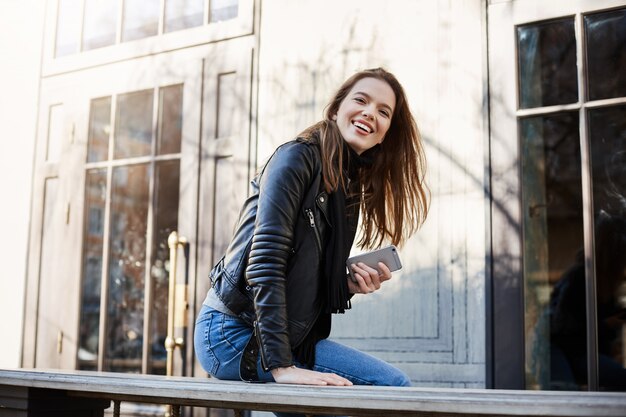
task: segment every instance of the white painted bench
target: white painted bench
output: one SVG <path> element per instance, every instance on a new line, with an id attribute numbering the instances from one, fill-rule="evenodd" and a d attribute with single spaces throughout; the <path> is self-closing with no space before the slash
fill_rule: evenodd
<path id="1" fill-rule="evenodd" d="M 440 417 L 463 416 L 591 416 L 626 417 L 626 393 L 521 391 L 479 389 L 370 387 L 366 386 L 342 387 L 320 387 L 272 384 L 254 384 L 205 378 L 171 377 L 81 371 L 35 370 L 0 370 L 0 416 L 30 416 L 47 414 L 34 411 L 38 407 L 43 410 L 69 407 L 58 415 L 69 416 L 101 416 L 112 400 L 119 416 L 119 403 L 123 401 L 172 405 L 172 415 L 178 414 L 181 406 L 195 406 L 241 410 L 286 411 L 310 414 L 333 414 L 359 416 L 436 416 Z"/>

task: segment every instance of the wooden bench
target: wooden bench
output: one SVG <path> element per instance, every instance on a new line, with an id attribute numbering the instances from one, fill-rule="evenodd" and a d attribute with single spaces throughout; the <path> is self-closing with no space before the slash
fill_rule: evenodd
<path id="1" fill-rule="evenodd" d="M 287 411 L 309 414 L 333 414 L 359 416 L 550 416 L 601 416 L 626 417 L 626 393 L 521 391 L 479 389 L 370 387 L 366 386 L 342 387 L 320 387 L 272 384 L 260 384 L 187 377 L 170 377 L 81 371 L 33 370 L 13 370 L 0 370 L 0 416 L 40 416 L 50 415 L 69 416 L 100 416 L 114 401 L 115 413 L 119 414 L 119 405 L 122 401 L 173 405 L 173 415 L 180 411 L 180 406 L 194 406 L 240 410 Z"/>

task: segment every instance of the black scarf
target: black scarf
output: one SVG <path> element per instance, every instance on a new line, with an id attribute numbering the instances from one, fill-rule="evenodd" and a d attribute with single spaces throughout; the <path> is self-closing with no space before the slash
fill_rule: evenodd
<path id="1" fill-rule="evenodd" d="M 343 161 L 345 186 L 340 185 L 337 190 L 329 195 L 329 214 L 331 225 L 324 252 L 322 286 L 325 305 L 322 312 L 311 330 L 300 345 L 294 351 L 297 359 L 311 369 L 315 361 L 315 346 L 318 341 L 327 338 L 330 333 L 331 321 L 331 314 L 344 313 L 346 309 L 351 309 L 350 297 L 347 282 L 346 262 L 355 238 L 358 221 L 360 201 L 360 186 L 358 177 L 360 168 L 371 166 L 379 149 L 379 144 L 359 155 L 344 142 L 344 156 Z"/>
<path id="2" fill-rule="evenodd" d="M 347 180 L 344 186 L 339 186 L 337 190 L 329 195 L 329 213 L 331 226 L 324 256 L 324 274 L 326 294 L 326 304 L 325 309 L 326 313 L 342 314 L 351 307 L 346 275 L 346 262 L 355 238 L 358 222 L 360 197 L 359 170 L 372 164 L 377 148 L 373 148 L 359 155 L 350 146 L 344 145 L 344 176 Z"/>

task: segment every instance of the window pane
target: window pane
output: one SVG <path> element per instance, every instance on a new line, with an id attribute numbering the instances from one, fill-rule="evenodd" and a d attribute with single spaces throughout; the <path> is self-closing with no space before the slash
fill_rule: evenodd
<path id="1" fill-rule="evenodd" d="M 79 51 L 79 47 L 81 24 L 82 17 L 81 12 L 81 0 L 59 0 L 57 20 L 56 30 L 55 57 L 59 57 L 76 53 Z"/>
<path id="2" fill-rule="evenodd" d="M 153 90 L 142 91 L 121 95 L 117 99 L 116 122 L 115 136 L 114 138 L 115 144 L 114 159 L 129 157 L 144 156 L 151 154 L 152 127 L 153 113 Z"/>
<path id="3" fill-rule="evenodd" d="M 110 128 L 111 97 L 106 97 L 97 99 L 91 100 L 88 144 L 87 161 L 90 162 L 108 160 L 108 155 Z"/>
<path id="4" fill-rule="evenodd" d="M 209 13 L 209 22 L 212 23 L 223 21 L 236 18 L 238 14 L 238 0 L 210 0 Z"/>
<path id="5" fill-rule="evenodd" d="M 578 97 L 576 57 L 576 43 L 573 17 L 560 20 L 517 27 L 517 36 L 519 67 L 519 102 L 520 108 L 530 108 L 577 102 Z"/>
<path id="6" fill-rule="evenodd" d="M 589 110 L 589 125 L 592 165 L 593 190 L 595 225 L 595 263 L 597 302 L 597 317 L 599 386 L 603 390 L 626 391 L 626 297 L 626 105 Z"/>
<path id="7" fill-rule="evenodd" d="M 160 0 L 124 0 L 124 17 L 122 39 L 124 41 L 128 41 L 156 35 L 158 32 L 158 28 L 160 9 Z"/>
<path id="8" fill-rule="evenodd" d="M 168 298 L 169 270 L 169 250 L 167 241 L 170 233 L 177 229 L 178 221 L 180 161 L 167 161 L 157 164 L 156 183 L 156 191 L 155 230 L 153 248 L 153 257 L 151 265 L 151 277 L 153 281 L 153 300 L 151 324 L 152 336 L 152 373 L 159 374 L 165 374 L 166 353 L 164 344 L 167 333 Z"/>
<path id="9" fill-rule="evenodd" d="M 118 2 L 109 0 L 85 0 L 84 23 L 82 50 L 89 50 L 110 45 L 115 44 L 118 9 Z"/>
<path id="10" fill-rule="evenodd" d="M 107 304 L 107 311 L 106 370 L 125 372 L 141 372 L 143 335 L 144 295 L 147 218 L 149 200 L 148 196 L 149 170 L 148 165 L 116 167 L 113 172 L 111 203 L 110 228 L 109 289 Z"/>
<path id="11" fill-rule="evenodd" d="M 204 0 L 166 0 L 166 3 L 164 31 L 169 32 L 194 27 L 203 25 L 204 11 Z"/>
<path id="12" fill-rule="evenodd" d="M 585 16 L 584 20 L 587 45 L 587 64 L 589 99 L 593 100 L 626 96 L 626 9 L 599 13 Z"/>
<path id="13" fill-rule="evenodd" d="M 527 387 L 537 389 L 577 389 L 586 384 L 586 377 L 578 371 L 587 367 L 584 350 L 586 338 L 584 288 L 584 265 L 582 261 L 583 239 L 581 168 L 578 112 L 526 118 L 520 121 L 522 164 L 522 199 L 524 244 L 523 261 L 524 266 Z"/>
<path id="14" fill-rule="evenodd" d="M 86 177 L 84 233 L 83 244 L 83 263 L 79 338 L 78 357 L 78 365 L 79 369 L 97 370 L 100 306 L 103 247 L 103 237 L 106 191 L 106 169 L 89 170 Z"/>
<path id="15" fill-rule="evenodd" d="M 157 154 L 179 153 L 181 149 L 182 123 L 182 99 L 183 91 L 182 84 L 168 87 L 161 88 L 159 92 L 159 125 L 157 145 Z"/>

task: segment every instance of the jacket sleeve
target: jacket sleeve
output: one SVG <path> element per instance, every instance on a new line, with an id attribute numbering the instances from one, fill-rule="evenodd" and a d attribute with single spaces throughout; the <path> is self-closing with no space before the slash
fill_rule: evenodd
<path id="1" fill-rule="evenodd" d="M 314 166 L 313 151 L 309 145 L 295 142 L 291 142 L 279 148 L 267 164 L 259 180 L 258 206 L 255 225 L 246 273 L 246 278 L 253 291 L 256 316 L 255 331 L 259 344 L 263 366 L 266 370 L 293 365 L 293 361 L 289 339 L 286 302 L 286 268 L 293 244 L 295 227 L 301 205 L 312 180 Z"/>

